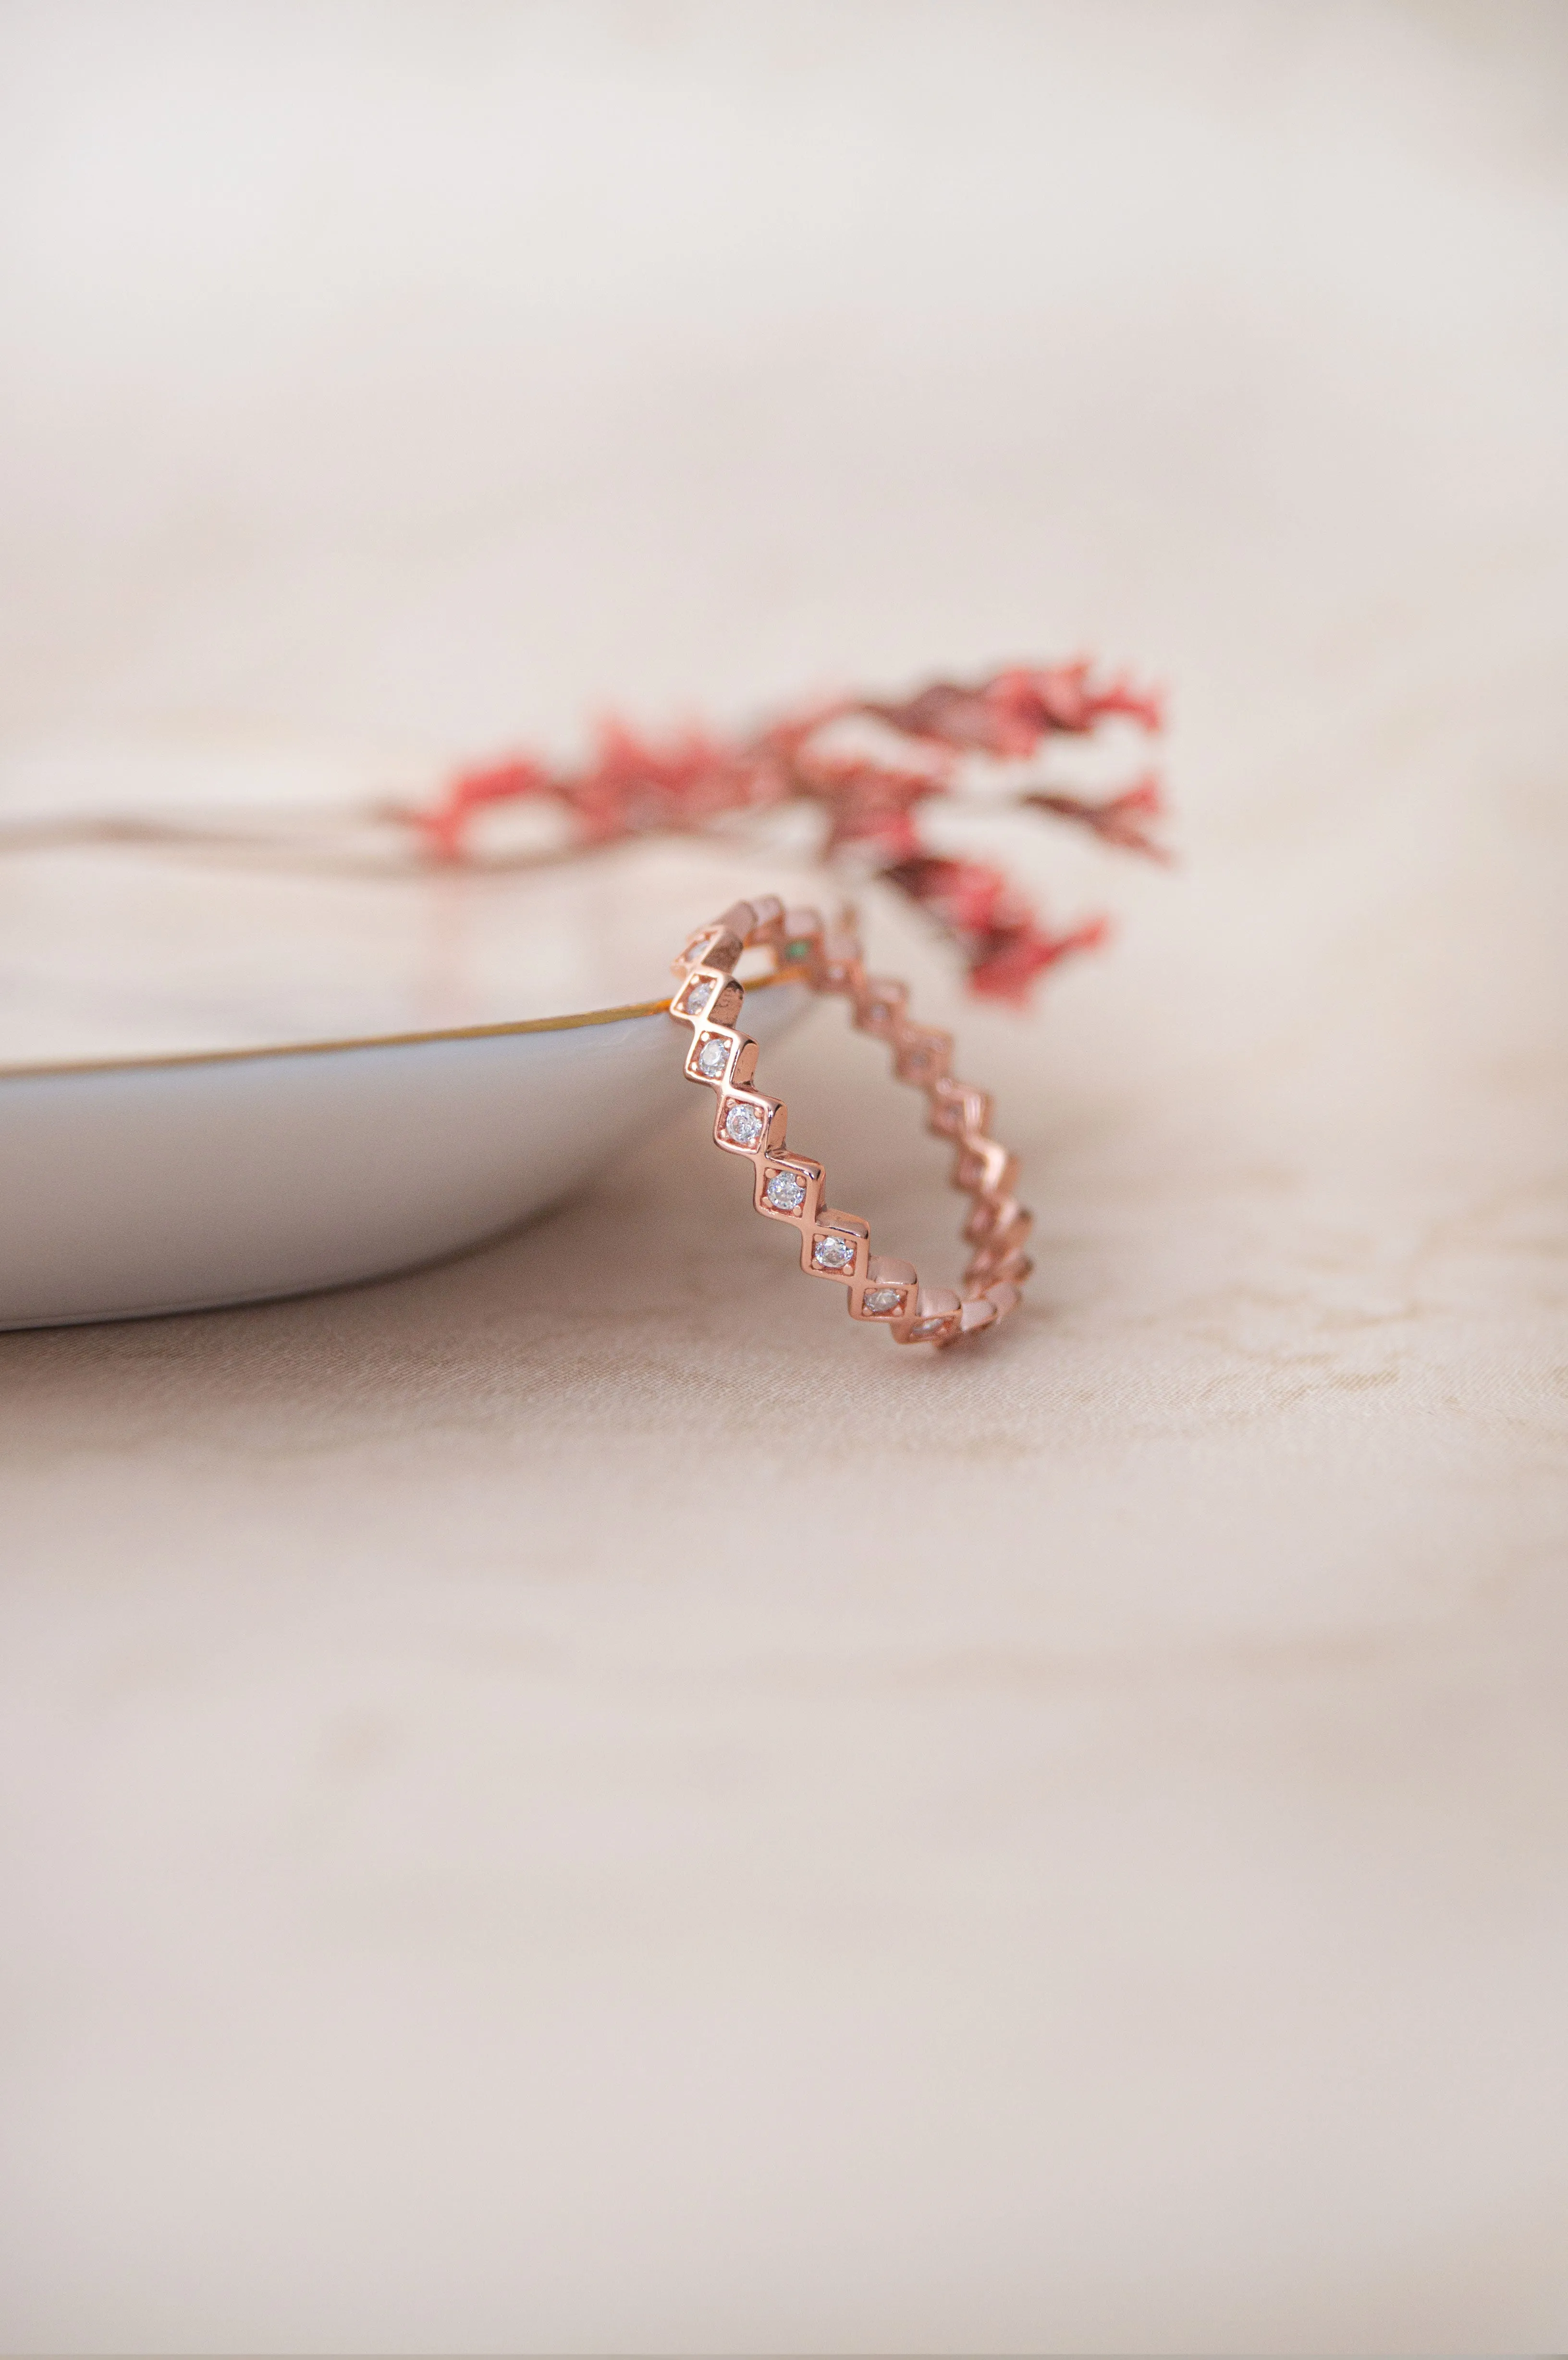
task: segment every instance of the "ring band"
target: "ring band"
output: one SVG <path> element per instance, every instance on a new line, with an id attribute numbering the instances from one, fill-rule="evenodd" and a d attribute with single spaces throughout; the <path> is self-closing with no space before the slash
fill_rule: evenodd
<path id="1" fill-rule="evenodd" d="M 755 1210 L 800 1229 L 801 1268 L 845 1286 L 850 1317 L 887 1327 L 898 1342 L 945 1344 L 994 1325 L 1015 1307 L 1031 1265 L 1023 1250 L 1033 1218 L 1013 1197 L 1017 1160 L 986 1135 L 991 1098 L 950 1074 L 951 1035 L 909 1022 L 904 985 L 866 974 L 859 940 L 847 918 L 829 931 L 814 910 L 786 911 L 777 896 L 736 903 L 696 934 L 673 966 L 681 984 L 670 1006 L 670 1016 L 692 1029 L 685 1075 L 715 1093 L 713 1143 L 753 1163 Z M 925 1092 L 929 1128 L 956 1149 L 951 1184 L 973 1200 L 961 1233 L 973 1249 L 961 1292 L 922 1287 L 912 1264 L 871 1254 L 867 1222 L 827 1206 L 822 1164 L 786 1147 L 786 1107 L 753 1087 L 758 1043 L 738 1029 L 745 991 L 733 971 L 747 947 L 771 952 L 774 974 L 851 1000 L 856 1027 L 890 1046 L 896 1077 Z"/>

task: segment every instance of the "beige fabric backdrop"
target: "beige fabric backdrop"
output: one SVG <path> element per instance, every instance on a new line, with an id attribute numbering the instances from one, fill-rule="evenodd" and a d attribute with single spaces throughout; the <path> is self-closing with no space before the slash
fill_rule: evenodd
<path id="1" fill-rule="evenodd" d="M 961 1007 L 940 958 L 885 912 L 879 939 L 954 1008 L 1040 1210 L 1035 1303 L 994 1349 L 924 1365 L 850 1328 L 681 1132 L 526 1235 L 444 1269 L 340 1296 L 162 1323 L 5 1338 L 0 2341 L 27 2351 L 1325 2351 L 1557 2349 L 1568 2329 L 1564 1173 L 1564 16 L 1487 5 L 17 8 L 4 19 L 5 796 L 12 811 L 197 778 L 203 792 L 369 792 L 530 732 L 559 743 L 611 695 L 648 718 L 1086 644 L 1171 682 L 1181 869 L 1132 874 L 1028 832 L 1009 847 L 1061 912 L 1115 905 L 1120 946 L 1062 978 L 1028 1023 Z M 778 1081 L 868 1210 L 933 1236 L 933 1163 L 827 1014 L 778 1062 Z"/>

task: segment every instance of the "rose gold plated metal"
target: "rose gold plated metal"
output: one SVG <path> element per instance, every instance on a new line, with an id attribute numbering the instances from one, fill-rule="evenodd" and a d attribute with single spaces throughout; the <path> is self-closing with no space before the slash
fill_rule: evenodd
<path id="1" fill-rule="evenodd" d="M 799 1233 L 801 1266 L 808 1273 L 844 1284 L 850 1317 L 887 1328 L 897 1342 L 944 1345 L 994 1325 L 1013 1311 L 1032 1265 L 1023 1251 L 1033 1219 L 1015 1197 L 1016 1161 L 987 1134 L 992 1100 L 951 1074 L 952 1036 L 910 1022 L 903 984 L 867 975 L 852 916 L 829 928 L 815 910 L 787 910 L 776 896 L 738 902 L 695 934 L 673 966 L 679 983 L 669 1013 L 691 1029 L 685 1074 L 714 1093 L 713 1140 L 720 1149 L 752 1164 L 754 1209 L 766 1218 L 792 1224 Z M 924 1287 L 911 1263 L 872 1254 L 867 1222 L 828 1205 L 822 1164 L 787 1147 L 785 1106 L 754 1086 L 757 1044 L 739 1028 L 745 992 L 733 972 L 746 948 L 768 952 L 775 974 L 849 1000 L 856 1027 L 887 1044 L 897 1078 L 924 1092 L 930 1129 L 954 1147 L 951 1184 L 971 1201 L 961 1232 L 972 1250 L 960 1291 Z"/>

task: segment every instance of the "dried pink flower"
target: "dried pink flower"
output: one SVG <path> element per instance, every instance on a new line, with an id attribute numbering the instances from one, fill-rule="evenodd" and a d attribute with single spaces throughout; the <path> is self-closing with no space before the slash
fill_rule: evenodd
<path id="1" fill-rule="evenodd" d="M 1121 678 L 1097 681 L 1087 661 L 1054 666 L 1008 668 L 974 683 L 934 682 L 902 702 L 845 697 L 785 716 L 750 737 L 728 741 L 697 731 L 657 746 L 612 719 L 602 727 L 593 758 L 580 770 L 553 771 L 523 756 L 459 774 L 430 809 L 402 814 L 438 859 L 465 858 L 472 823 L 485 807 L 522 798 L 545 797 L 566 812 L 583 849 L 651 832 L 700 830 L 722 815 L 797 801 L 817 805 L 826 815 L 823 860 L 852 858 L 923 908 L 963 952 L 973 990 L 1022 1006 L 1040 975 L 1063 956 L 1103 942 L 1108 926 L 1098 917 L 1053 934 L 998 869 L 931 854 L 920 834 L 920 809 L 934 799 L 960 799 L 960 764 L 975 756 L 1006 761 L 1029 757 L 1054 735 L 1083 736 L 1116 717 L 1154 734 L 1163 725 L 1160 700 Z M 1169 857 L 1151 831 L 1162 810 L 1159 780 L 1152 774 L 1098 802 L 1042 786 L 1017 792 L 1014 802 L 1088 828 L 1105 844 L 1160 860 Z M 848 756 L 822 741 L 835 722 L 872 719 L 920 748 L 922 768 L 906 767 L 859 752 Z"/>

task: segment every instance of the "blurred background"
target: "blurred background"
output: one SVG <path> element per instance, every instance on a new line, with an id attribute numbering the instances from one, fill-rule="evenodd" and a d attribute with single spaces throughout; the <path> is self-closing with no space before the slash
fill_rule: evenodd
<path id="1" fill-rule="evenodd" d="M 1568 16 L 1553 0 L 760 0 L 5 5 L 0 8 L 0 818 L 429 793 L 456 761 L 524 743 L 570 754 L 595 713 L 740 723 L 800 694 L 1091 650 L 1170 684 L 1178 872 L 1136 871 L 1019 823 L 1005 854 L 1059 918 L 1114 908 L 1118 943 L 1050 985 L 1034 1019 L 969 1009 L 907 919 L 879 923 L 1015 1096 L 1052 1307 L 962 1390 L 915 1397 L 779 1292 L 775 1359 L 749 1358 L 730 1310 L 758 1280 L 713 1175 L 647 1160 L 548 1229 L 457 1268 L 345 1298 L 111 1331 L 0 1338 L 8 1476 L 0 2339 L 27 2351 L 1556 2349 L 1568 2321 L 1563 1372 Z M 0 857 L 13 1054 L 261 1036 L 330 1005 L 354 1029 L 518 1013 L 491 945 L 526 904 L 316 900 L 276 880 L 242 926 L 139 854 Z M 727 1562 L 688 1476 L 698 1438 L 739 1482 L 767 1546 Z M 820 1087 L 875 1175 L 850 1067 Z M 685 876 L 648 869 L 683 929 Z"/>

